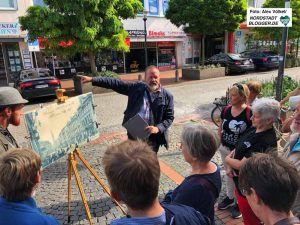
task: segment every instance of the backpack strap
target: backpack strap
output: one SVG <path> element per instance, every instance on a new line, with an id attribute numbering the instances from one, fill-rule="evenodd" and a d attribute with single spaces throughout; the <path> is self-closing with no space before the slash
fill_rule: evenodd
<path id="1" fill-rule="evenodd" d="M 232 106 L 231 105 L 228 105 L 224 108 L 223 113 L 222 115 L 223 117 L 224 118 L 228 110 L 231 109 Z"/>
<path id="2" fill-rule="evenodd" d="M 170 210 L 166 207 L 163 205 L 164 211 L 165 209 L 166 221 L 166 225 L 174 225 L 174 215 L 171 210 Z"/>
<path id="3" fill-rule="evenodd" d="M 246 108 L 246 116 L 247 122 L 249 122 L 250 124 L 251 120 L 251 109 L 248 105 Z"/>

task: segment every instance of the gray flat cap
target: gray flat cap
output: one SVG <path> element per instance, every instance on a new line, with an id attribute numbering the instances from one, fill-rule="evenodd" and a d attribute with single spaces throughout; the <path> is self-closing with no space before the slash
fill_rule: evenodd
<path id="1" fill-rule="evenodd" d="M 27 100 L 23 99 L 23 98 L 17 89 L 10 87 L 0 87 L 0 106 L 14 105 L 19 104 L 24 104 L 28 102 Z"/>

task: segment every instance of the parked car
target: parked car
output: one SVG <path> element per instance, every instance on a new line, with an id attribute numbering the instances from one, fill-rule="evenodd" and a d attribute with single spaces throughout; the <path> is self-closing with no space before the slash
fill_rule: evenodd
<path id="1" fill-rule="evenodd" d="M 240 54 L 244 57 L 246 57 L 251 58 L 254 64 L 255 68 L 255 70 L 263 69 L 267 69 L 278 68 L 279 64 L 279 55 L 276 53 L 272 51 L 264 50 L 260 51 L 256 50 L 251 50 L 253 51 L 245 51 L 241 53 Z"/>
<path id="2" fill-rule="evenodd" d="M 221 53 L 214 55 L 206 60 L 206 64 L 212 64 L 216 65 L 219 64 L 224 67 L 225 67 L 225 74 L 227 75 L 235 72 L 239 73 L 254 70 L 254 65 L 251 59 L 242 57 L 242 56 L 238 54 L 228 53 Z"/>
<path id="3" fill-rule="evenodd" d="M 54 96 L 57 89 L 61 88 L 61 85 L 60 80 L 53 76 L 52 75 L 50 70 L 46 68 L 38 68 L 34 69 L 31 69 L 21 70 L 19 76 L 15 82 L 15 86 L 19 91 L 23 97 L 23 98 L 27 99 L 31 99 L 40 97 L 49 96 Z"/>

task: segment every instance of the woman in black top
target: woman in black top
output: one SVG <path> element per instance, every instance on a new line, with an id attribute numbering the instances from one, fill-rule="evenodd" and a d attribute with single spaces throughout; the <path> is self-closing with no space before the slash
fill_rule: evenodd
<path id="1" fill-rule="evenodd" d="M 251 119 L 253 127 L 247 130 L 241 137 L 236 144 L 235 149 L 227 156 L 225 160 L 227 165 L 227 174 L 234 179 L 236 187 L 236 194 L 240 210 L 242 214 L 244 221 L 244 225 L 261 225 L 259 220 L 252 211 L 245 197 L 243 196 L 238 188 L 238 174 L 241 167 L 249 157 L 256 153 L 265 153 L 271 151 L 277 151 L 277 140 L 275 131 L 273 127 L 273 123 L 279 118 L 280 111 L 280 107 L 279 103 L 275 100 L 271 99 L 261 99 L 256 102 L 256 104 L 252 107 L 253 115 Z"/>
<path id="2" fill-rule="evenodd" d="M 222 161 L 226 171 L 225 157 L 235 148 L 235 145 L 241 135 L 245 132 L 247 128 L 251 127 L 251 119 L 252 113 L 250 108 L 246 105 L 249 94 L 249 90 L 247 85 L 238 83 L 232 86 L 229 91 L 230 104 L 224 108 L 221 114 L 221 118 L 222 120 L 219 127 L 218 133 L 221 139 L 221 143 L 218 149 L 221 155 Z M 225 177 L 226 191 L 226 196 L 218 205 L 218 207 L 221 211 L 230 207 L 232 217 L 237 218 L 241 217 L 238 207 L 234 200 L 235 194 L 234 192 L 235 188 L 233 180 L 229 177 Z"/>

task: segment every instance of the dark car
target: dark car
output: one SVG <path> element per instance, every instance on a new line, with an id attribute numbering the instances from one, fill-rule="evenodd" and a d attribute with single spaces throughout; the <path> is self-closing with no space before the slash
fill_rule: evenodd
<path id="1" fill-rule="evenodd" d="M 278 68 L 279 64 L 279 55 L 276 53 L 272 51 L 265 50 L 261 51 L 254 50 L 252 51 L 245 51 L 241 53 L 240 54 L 244 57 L 246 57 L 251 58 L 254 64 L 255 68 L 255 70 L 264 69 L 269 69 Z"/>
<path id="2" fill-rule="evenodd" d="M 15 82 L 15 86 L 20 92 L 23 97 L 23 98 L 28 99 L 39 98 L 37 97 L 53 96 L 56 94 L 56 90 L 62 87 L 61 86 L 60 80 L 53 76 L 52 75 L 50 70 L 48 69 L 41 68 L 37 68 L 35 69 L 28 69 L 20 71 L 19 77 L 18 78 Z"/>
<path id="3" fill-rule="evenodd" d="M 238 73 L 245 72 L 249 71 L 254 70 L 254 65 L 251 59 L 242 57 L 238 54 L 228 53 L 220 53 L 215 55 L 214 55 L 206 60 L 206 64 L 212 64 L 216 65 L 219 64 L 224 67 L 225 67 L 225 74 L 227 75 L 233 73 Z"/>

